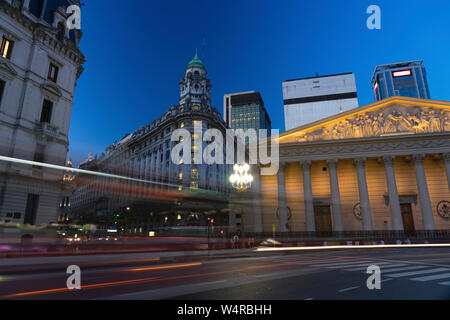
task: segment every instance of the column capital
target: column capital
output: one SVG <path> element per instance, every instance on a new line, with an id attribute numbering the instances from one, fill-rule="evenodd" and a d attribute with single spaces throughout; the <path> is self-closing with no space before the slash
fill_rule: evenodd
<path id="1" fill-rule="evenodd" d="M 412 157 L 413 162 L 416 163 L 423 163 L 423 162 L 425 159 L 426 155 L 424 154 L 413 154 Z"/>
<path id="2" fill-rule="evenodd" d="M 326 161 L 326 162 L 329 168 L 337 168 L 338 163 L 338 159 L 329 159 L 327 160 Z"/>
<path id="3" fill-rule="evenodd" d="M 310 160 L 302 160 L 298 162 L 300 163 L 300 164 L 303 168 L 304 169 L 310 169 L 310 168 L 312 161 Z"/>
<path id="4" fill-rule="evenodd" d="M 395 156 L 384 156 L 383 159 L 384 164 L 390 166 L 392 166 L 393 165 L 395 160 Z"/>
<path id="5" fill-rule="evenodd" d="M 359 158 L 354 158 L 353 161 L 355 166 L 358 167 L 364 167 L 366 160 L 366 158 L 364 157 L 357 157 Z"/>

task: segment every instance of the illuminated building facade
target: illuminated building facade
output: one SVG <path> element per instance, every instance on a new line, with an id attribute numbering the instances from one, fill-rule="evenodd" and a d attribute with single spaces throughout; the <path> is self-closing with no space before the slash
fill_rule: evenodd
<path id="1" fill-rule="evenodd" d="M 450 223 L 450 102 L 400 97 L 392 97 L 285 132 L 279 136 L 280 150 L 280 168 L 276 176 L 260 176 L 261 184 L 255 187 L 261 189 L 260 204 L 264 232 L 271 232 L 274 223 L 281 232 L 296 231 L 300 232 L 385 231 L 449 230 Z"/>
<path id="2" fill-rule="evenodd" d="M 134 212 L 135 220 L 121 221 L 126 232 L 145 234 L 156 228 L 167 226 L 187 226 L 206 225 L 208 217 L 214 217 L 217 224 L 228 225 L 228 211 L 220 209 L 227 207 L 226 200 L 231 187 L 227 179 L 231 173 L 231 165 L 215 164 L 208 165 L 197 160 L 202 156 L 198 142 L 205 149 L 207 144 L 198 133 L 194 132 L 194 126 L 201 126 L 203 132 L 208 129 L 215 128 L 225 135 L 226 125 L 217 109 L 211 106 L 211 86 L 205 66 L 196 54 L 193 60 L 188 64 L 183 77 L 179 83 L 180 89 L 179 104 L 168 108 L 161 117 L 142 127 L 106 148 L 105 152 L 99 158 L 91 156 L 79 166 L 83 169 L 136 179 L 134 181 L 104 177 L 97 178 L 86 175 L 77 175 L 77 190 L 72 200 L 72 213 L 89 220 L 95 217 L 104 217 L 105 223 L 109 223 L 108 217 Z M 192 151 L 191 164 L 173 163 L 170 152 L 178 142 L 171 141 L 172 133 L 178 129 L 186 129 L 191 133 Z M 201 194 L 212 201 L 203 206 L 201 201 L 190 201 L 187 192 L 194 197 Z"/>
<path id="3" fill-rule="evenodd" d="M 404 62 L 380 65 L 376 67 L 373 75 L 371 81 L 376 101 L 382 100 L 394 96 L 400 96 L 426 99 L 430 99 L 429 87 L 428 87 L 426 70 L 423 64 L 423 60 L 413 60 Z"/>

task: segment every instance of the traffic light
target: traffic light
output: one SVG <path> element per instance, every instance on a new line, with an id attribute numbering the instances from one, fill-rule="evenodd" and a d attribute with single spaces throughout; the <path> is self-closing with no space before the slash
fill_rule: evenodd
<path id="1" fill-rule="evenodd" d="M 214 219 L 213 217 L 210 221 L 211 224 L 214 224 Z"/>

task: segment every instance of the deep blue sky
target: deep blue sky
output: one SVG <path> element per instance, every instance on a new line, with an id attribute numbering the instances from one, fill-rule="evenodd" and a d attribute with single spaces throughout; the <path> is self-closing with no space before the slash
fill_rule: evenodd
<path id="1" fill-rule="evenodd" d="M 360 106 L 374 101 L 370 78 L 376 65 L 413 59 L 424 59 L 432 98 L 450 101 L 450 0 L 313 0 L 198 0 L 194 1 L 166 0 L 137 0 L 133 1 L 103 0 L 85 0 L 86 4 L 82 10 L 82 26 L 84 35 L 80 45 L 86 57 L 85 70 L 78 82 L 76 90 L 70 130 L 70 155 L 76 164 L 87 157 L 89 152 L 100 153 L 110 144 L 161 115 L 168 107 L 178 103 L 178 84 L 186 66 L 198 48 L 212 84 L 212 103 L 222 113 L 222 94 L 250 90 L 260 91 L 272 120 L 272 127 L 284 131 L 282 81 L 293 78 L 348 72 L 355 72 Z M 382 30 L 368 30 L 366 8 L 372 4 L 380 5 L 382 12 Z M 206 40 L 204 50 L 202 45 L 204 36 Z"/>

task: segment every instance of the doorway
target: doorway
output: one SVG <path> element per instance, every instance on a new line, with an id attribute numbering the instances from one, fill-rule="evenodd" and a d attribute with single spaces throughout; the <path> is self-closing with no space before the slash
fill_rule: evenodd
<path id="1" fill-rule="evenodd" d="M 411 203 L 401 203 L 400 205 L 404 230 L 405 231 L 415 231 L 414 218 L 413 220 L 412 208 Z"/>
<path id="2" fill-rule="evenodd" d="M 332 232 L 332 226 L 331 209 L 330 205 L 314 205 L 315 227 L 316 232 Z"/>

